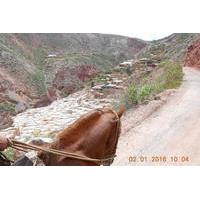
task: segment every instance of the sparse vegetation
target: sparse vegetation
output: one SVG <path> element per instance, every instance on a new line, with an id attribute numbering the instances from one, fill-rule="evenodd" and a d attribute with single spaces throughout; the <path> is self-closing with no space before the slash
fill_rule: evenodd
<path id="1" fill-rule="evenodd" d="M 45 93 L 46 89 L 45 71 L 45 59 L 46 55 L 47 55 L 45 50 L 41 48 L 39 48 L 34 51 L 34 55 L 35 61 L 34 59 L 35 64 L 37 67 L 37 69 L 33 75 L 32 73 L 31 82 L 37 89 L 37 92 L 39 96 Z"/>
<path id="2" fill-rule="evenodd" d="M 151 98 L 157 94 L 165 90 L 166 89 L 170 89 L 179 87 L 181 83 L 183 75 L 182 68 L 182 66 L 178 63 L 167 61 L 168 62 L 163 62 L 159 64 L 159 66 L 154 70 L 162 69 L 162 73 L 157 77 L 152 79 L 152 74 L 148 75 L 142 82 L 138 84 L 133 82 L 128 87 L 126 92 L 122 98 L 120 104 L 125 104 L 127 108 L 128 107 L 131 107 L 129 106 L 139 104 Z M 151 72 L 155 74 L 157 74 L 155 72 Z"/>
<path id="3" fill-rule="evenodd" d="M 169 62 L 167 62 L 161 63 L 160 66 L 164 68 L 164 86 L 163 84 L 164 89 L 168 89 L 175 88 L 179 87 L 182 81 L 183 74 L 182 69 L 182 68 L 181 64 L 172 62 L 167 61 Z"/>
<path id="4" fill-rule="evenodd" d="M 33 85 L 37 88 L 37 92 L 39 96 L 43 94 L 44 94 L 44 93 L 46 90 L 45 81 L 44 74 L 43 70 L 39 69 L 31 76 L 31 80 L 30 80 L 32 85 Z"/>
<path id="5" fill-rule="evenodd" d="M 130 104 L 138 104 L 144 102 L 144 100 L 148 99 L 149 98 L 157 92 L 158 85 L 156 84 L 158 83 L 151 83 L 153 84 L 149 84 L 139 85 L 137 86 L 133 84 L 128 87 L 126 96 L 127 96 L 129 103 Z"/>
<path id="6" fill-rule="evenodd" d="M 15 106 L 12 104 L 4 103 L 0 103 L 0 111 L 6 111 L 15 112 Z"/>
<path id="7" fill-rule="evenodd" d="M 149 58 L 158 58 L 163 60 L 164 59 L 172 59 L 175 61 L 181 61 L 181 63 L 184 59 L 185 55 L 188 45 L 189 44 L 199 39 L 199 35 L 195 33 L 177 33 L 171 35 L 166 38 L 161 39 L 163 40 L 152 41 L 150 45 L 149 45 L 138 54 L 140 54 L 139 57 L 142 58 L 144 57 Z"/>
<path id="8" fill-rule="evenodd" d="M 99 75 L 95 77 L 92 81 L 95 83 L 104 83 L 105 82 L 105 78 L 106 78 L 105 74 L 99 74 Z"/>
<path id="9" fill-rule="evenodd" d="M 3 152 L 3 153 L 6 157 L 7 158 L 10 160 L 14 160 L 14 150 L 13 149 L 9 147 L 10 148 L 5 149 Z"/>

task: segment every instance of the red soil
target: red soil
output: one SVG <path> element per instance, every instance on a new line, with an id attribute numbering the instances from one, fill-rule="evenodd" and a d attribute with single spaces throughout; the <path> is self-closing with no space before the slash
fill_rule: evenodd
<path id="1" fill-rule="evenodd" d="M 200 40 L 197 41 L 188 47 L 188 49 L 186 55 L 185 62 L 185 66 L 192 67 L 200 67 Z"/>

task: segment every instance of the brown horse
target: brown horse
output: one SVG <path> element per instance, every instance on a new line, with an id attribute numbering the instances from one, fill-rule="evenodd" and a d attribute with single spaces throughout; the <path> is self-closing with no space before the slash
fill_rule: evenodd
<path id="1" fill-rule="evenodd" d="M 121 127 L 120 118 L 124 112 L 124 108 L 121 108 L 116 114 L 112 109 L 103 107 L 103 109 L 97 109 L 86 114 L 81 117 L 71 125 L 58 134 L 55 141 L 48 146 L 50 148 L 64 151 L 77 154 L 83 156 L 96 159 L 103 159 L 115 155 L 116 150 Z M 82 166 L 97 165 L 101 164 L 92 161 L 80 160 L 79 159 L 66 157 L 44 152 L 40 152 L 38 155 L 45 165 L 49 165 L 53 166 L 58 165 L 77 165 Z M 114 159 L 111 159 L 102 164 L 106 165 L 110 165 Z"/>

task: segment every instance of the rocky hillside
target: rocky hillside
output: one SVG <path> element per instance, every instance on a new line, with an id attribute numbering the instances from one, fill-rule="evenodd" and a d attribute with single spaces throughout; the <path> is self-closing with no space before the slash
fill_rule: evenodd
<path id="1" fill-rule="evenodd" d="M 71 70 L 77 67 L 81 68 L 86 66 L 90 66 L 92 70 L 99 71 L 109 69 L 116 64 L 125 60 L 133 58 L 135 54 L 139 52 L 146 44 L 144 41 L 137 39 L 114 35 L 92 34 L 0 34 L 0 64 L 2 73 L 6 73 L 12 77 L 15 83 L 15 86 L 18 86 L 24 90 L 28 87 L 28 91 L 32 94 L 37 95 L 42 95 L 46 90 L 45 86 L 50 86 L 56 74 L 59 70 L 71 69 Z M 80 80 L 85 79 L 82 76 Z"/>
<path id="2" fill-rule="evenodd" d="M 200 38 L 200 34 L 196 33 L 175 33 L 163 39 L 153 41 L 148 45 L 139 53 L 139 57 L 141 58 L 146 57 L 144 58 L 156 59 L 161 60 L 168 59 L 176 61 L 184 62 L 185 56 L 188 48 L 192 43 L 196 41 Z"/>
<path id="3" fill-rule="evenodd" d="M 11 116 L 24 111 L 28 108 L 46 106 L 56 100 L 67 96 L 87 86 L 93 89 L 93 96 L 100 98 L 104 98 L 111 94 L 111 97 L 116 89 L 116 95 L 127 86 L 131 79 L 139 79 L 149 73 L 162 61 L 167 60 L 184 61 L 186 53 L 189 52 L 186 57 L 187 64 L 192 63 L 192 65 L 198 64 L 199 60 L 197 55 L 199 46 L 196 42 L 200 39 L 200 34 L 186 34 L 188 33 L 173 34 L 163 39 L 150 42 L 146 42 L 138 39 L 114 35 L 98 34 L 79 34 L 72 33 L 68 34 L 0 34 L 0 128 L 7 128 L 12 124 L 12 120 Z"/>
<path id="4" fill-rule="evenodd" d="M 85 82 L 94 77 L 102 71 L 107 71 L 120 62 L 133 58 L 140 50 L 146 46 L 146 42 L 138 39 L 114 35 L 98 34 L 79 34 L 71 33 L 69 34 L 0 34 L 0 108 L 1 116 L 8 115 L 21 112 L 31 107 L 38 107 L 47 105 L 60 97 L 64 97 L 82 88 Z M 0 126 L 4 124 L 2 119 Z"/>
<path id="5" fill-rule="evenodd" d="M 146 44 L 144 41 L 132 38 L 114 35 L 92 34 L 0 34 L 0 66 L 12 76 L 20 80 L 20 83 L 25 84 L 31 89 L 31 93 L 36 92 L 33 94 L 43 94 L 45 91 L 45 86 L 51 84 L 57 71 L 59 70 L 84 66 L 90 66 L 98 71 L 109 69 L 113 66 L 125 60 L 133 58 Z"/>

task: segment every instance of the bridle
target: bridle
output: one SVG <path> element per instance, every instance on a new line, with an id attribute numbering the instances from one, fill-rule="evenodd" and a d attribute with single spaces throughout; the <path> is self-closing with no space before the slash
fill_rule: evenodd
<path id="1" fill-rule="evenodd" d="M 58 150 L 51 148 L 43 147 L 35 145 L 29 144 L 12 139 L 8 139 L 9 146 L 19 151 L 27 152 L 27 150 L 33 150 L 37 152 L 41 151 L 44 152 L 56 155 L 63 156 L 68 157 L 66 158 L 71 158 L 79 160 L 92 162 L 98 165 L 110 165 L 113 161 L 116 156 L 115 154 L 117 146 L 118 138 L 118 134 L 116 134 L 114 150 L 113 149 L 113 153 L 105 158 L 98 159 L 92 158 L 78 154 L 64 151 Z M 117 133 L 120 123 L 118 115 L 115 111 L 111 110 L 114 114 L 116 117 L 116 122 L 115 132 Z M 103 112 L 101 109 L 97 109 L 99 112 L 99 110 Z"/>
<path id="2" fill-rule="evenodd" d="M 93 162 L 99 165 L 104 165 L 105 163 L 114 159 L 115 155 L 112 155 L 106 158 L 98 159 L 92 158 L 78 154 L 68 152 L 54 149 L 50 148 L 42 147 L 30 144 L 28 144 L 18 141 L 11 139 L 9 139 L 9 146 L 16 150 L 26 152 L 27 154 L 27 150 L 33 150 L 38 152 L 41 151 L 52 154 L 60 156 L 64 156 L 68 158 L 71 158 L 79 160 Z"/>
<path id="3" fill-rule="evenodd" d="M 114 159 L 116 156 L 117 143 L 118 143 L 119 132 L 118 131 L 119 131 L 120 121 L 118 114 L 113 110 L 111 110 L 114 115 L 115 115 L 116 119 L 115 119 L 117 123 L 116 124 L 115 131 L 116 135 L 115 133 L 115 143 L 112 154 L 111 153 L 112 157 L 113 158 L 109 157 L 112 159 L 106 160 L 108 161 L 103 164 L 108 166 L 111 165 L 114 160 Z M 118 135 L 117 133 L 118 132 Z"/>

